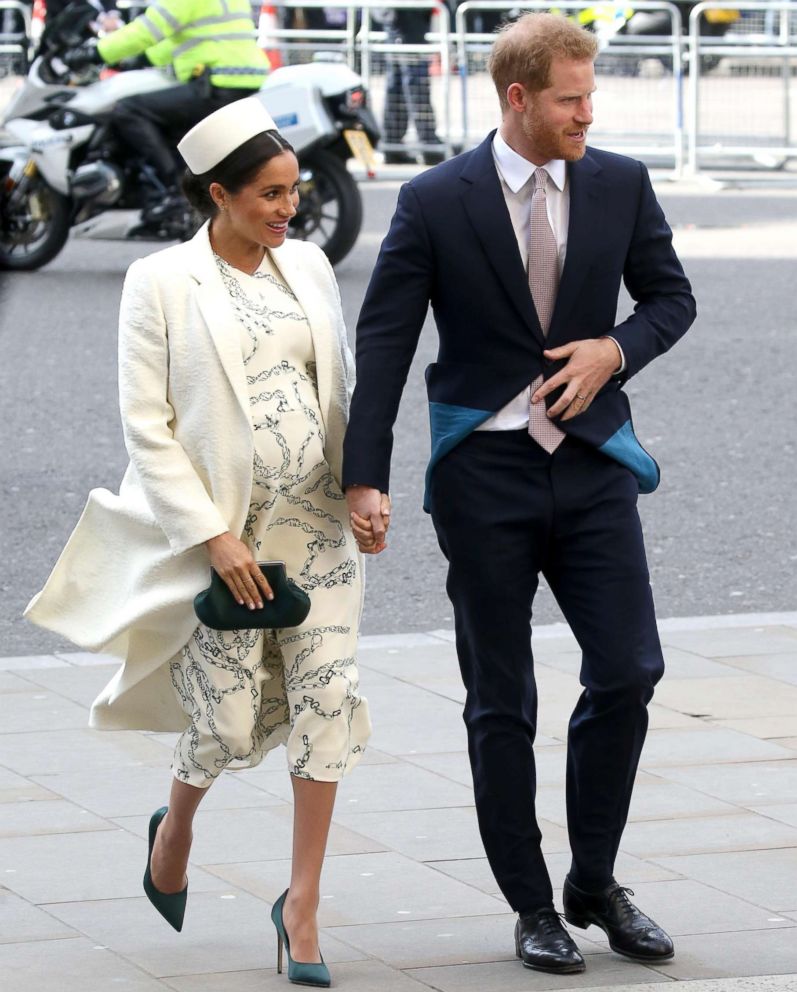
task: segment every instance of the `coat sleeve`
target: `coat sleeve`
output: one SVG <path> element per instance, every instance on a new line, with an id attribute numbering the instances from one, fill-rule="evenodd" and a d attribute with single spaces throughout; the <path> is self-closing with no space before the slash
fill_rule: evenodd
<path id="1" fill-rule="evenodd" d="M 106 63 L 113 65 L 125 58 L 130 58 L 140 54 L 180 31 L 192 20 L 190 0 L 159 0 L 131 22 L 101 39 L 98 45 L 98 52 Z M 165 62 L 153 62 L 153 64 L 161 65 Z"/>
<path id="2" fill-rule="evenodd" d="M 672 245 L 672 233 L 653 191 L 646 168 L 639 162 L 641 183 L 636 221 L 624 268 L 624 282 L 636 304 L 633 315 L 610 332 L 622 349 L 627 365 L 620 378 L 626 379 L 638 372 L 651 361 L 671 348 L 688 329 L 695 319 L 696 308 L 690 285 Z"/>
<path id="3" fill-rule="evenodd" d="M 388 492 L 394 426 L 402 393 L 428 310 L 433 276 L 433 254 L 421 206 L 415 191 L 410 183 L 402 188 L 388 234 L 383 243 L 368 287 L 358 323 L 356 338 L 357 385 L 353 394 L 348 428 L 344 442 L 343 485 L 362 484 Z"/>
<path id="4" fill-rule="evenodd" d="M 167 326 L 154 274 L 141 259 L 130 267 L 125 282 L 121 301 L 119 336 L 119 386 L 121 418 L 127 450 L 151 511 L 168 540 L 173 554 L 179 554 L 229 529 L 173 431 L 174 412 L 168 398 L 169 351 Z"/>

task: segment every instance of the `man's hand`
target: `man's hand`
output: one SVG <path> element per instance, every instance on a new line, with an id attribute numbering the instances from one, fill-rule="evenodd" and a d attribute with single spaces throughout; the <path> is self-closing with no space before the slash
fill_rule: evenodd
<path id="1" fill-rule="evenodd" d="M 247 605 L 250 610 L 263 607 L 263 599 L 273 600 L 273 593 L 265 577 L 258 566 L 248 546 L 228 531 L 205 542 L 210 555 L 210 564 L 225 582 L 239 605 Z"/>
<path id="2" fill-rule="evenodd" d="M 372 487 L 356 485 L 346 487 L 346 498 L 350 513 L 352 529 L 360 551 L 365 554 L 378 554 L 386 548 L 385 537 L 389 527 L 391 507 L 389 496 Z"/>
<path id="3" fill-rule="evenodd" d="M 622 362 L 621 352 L 615 342 L 608 337 L 575 341 L 561 347 L 544 351 L 545 358 L 553 360 L 568 359 L 567 364 L 539 388 L 530 399 L 532 403 L 542 402 L 545 396 L 561 387 L 567 386 L 561 396 L 547 411 L 547 415 L 552 418 L 561 416 L 562 421 L 574 418 L 588 409 L 595 395 L 619 368 Z"/>

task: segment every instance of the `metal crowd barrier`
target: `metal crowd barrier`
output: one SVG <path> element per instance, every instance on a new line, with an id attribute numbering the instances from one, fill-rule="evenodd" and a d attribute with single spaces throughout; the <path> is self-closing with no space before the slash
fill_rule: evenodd
<path id="1" fill-rule="evenodd" d="M 422 157 L 427 162 L 452 153 L 451 134 L 451 19 L 447 8 L 433 0 L 396 0 L 388 6 L 381 0 L 359 0 L 356 6 L 319 0 L 285 0 L 276 7 L 280 24 L 275 24 L 275 15 L 260 18 L 260 43 L 274 63 L 291 64 L 324 56 L 342 58 L 363 77 L 375 115 L 384 127 L 380 148 L 388 156 Z M 423 43 L 395 42 L 390 20 L 385 23 L 385 16 L 402 9 L 428 11 L 434 18 L 434 30 L 426 31 Z M 331 11 L 340 11 L 339 26 L 331 27 L 328 22 Z M 303 11 L 303 23 L 297 24 L 294 11 Z M 306 16 L 316 11 L 322 16 Z"/>
<path id="2" fill-rule="evenodd" d="M 16 0 L 0 0 L 0 75 L 13 74 L 15 71 L 20 74 L 26 71 L 32 52 L 31 7 Z"/>
<path id="3" fill-rule="evenodd" d="M 668 36 L 634 36 L 613 33 L 611 22 L 596 25 L 600 51 L 596 64 L 595 122 L 590 130 L 592 143 L 604 148 L 641 157 L 677 176 L 683 168 L 683 87 L 681 15 L 673 3 L 636 0 L 632 4 L 634 12 L 665 12 L 670 20 L 671 30 Z M 487 25 L 494 30 L 496 17 L 518 11 L 518 4 L 501 0 L 468 0 L 458 8 L 456 16 L 456 55 L 461 84 L 459 113 L 454 114 L 462 129 L 451 137 L 454 144 L 469 148 L 500 120 L 497 96 L 487 69 L 487 60 L 494 37 L 493 31 L 472 31 L 487 14 L 493 15 Z M 555 4 L 555 10 L 577 18 L 578 12 L 596 7 L 588 0 L 566 0 Z M 523 0 L 522 11 L 543 11 L 552 9 L 552 4 L 543 0 Z M 651 69 L 650 62 L 656 62 L 657 69 Z"/>
<path id="4" fill-rule="evenodd" d="M 771 169 L 782 168 L 790 158 L 797 158 L 797 1 L 789 0 L 726 0 L 722 3 L 700 2 L 690 14 L 689 49 L 689 76 L 687 128 L 688 141 L 687 168 L 693 175 L 706 169 L 753 163 Z M 739 11 L 742 16 L 723 37 L 705 37 L 699 32 L 708 10 Z"/>

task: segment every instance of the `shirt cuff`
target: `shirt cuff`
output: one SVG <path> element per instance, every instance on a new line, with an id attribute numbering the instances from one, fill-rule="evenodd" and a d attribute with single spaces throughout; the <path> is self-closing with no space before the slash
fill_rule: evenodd
<path id="1" fill-rule="evenodd" d="M 626 371 L 627 365 L 623 350 L 616 338 L 610 335 L 602 335 L 606 338 L 613 341 L 617 347 L 620 354 L 621 362 L 620 367 L 615 370 L 612 374 L 614 376 L 618 376 Z"/>

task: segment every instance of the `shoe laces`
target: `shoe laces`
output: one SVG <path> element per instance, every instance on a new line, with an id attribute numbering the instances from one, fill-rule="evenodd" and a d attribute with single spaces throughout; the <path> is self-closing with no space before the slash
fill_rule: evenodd
<path id="1" fill-rule="evenodd" d="M 634 891 L 630 888 L 617 885 L 610 895 L 610 899 L 616 899 L 623 914 L 627 917 L 634 917 L 638 915 L 639 911 L 630 900 L 629 896 L 635 895 Z"/>
<path id="2" fill-rule="evenodd" d="M 539 911 L 538 916 L 542 930 L 547 935 L 561 935 L 563 928 L 564 915 L 553 909 L 547 909 Z"/>

